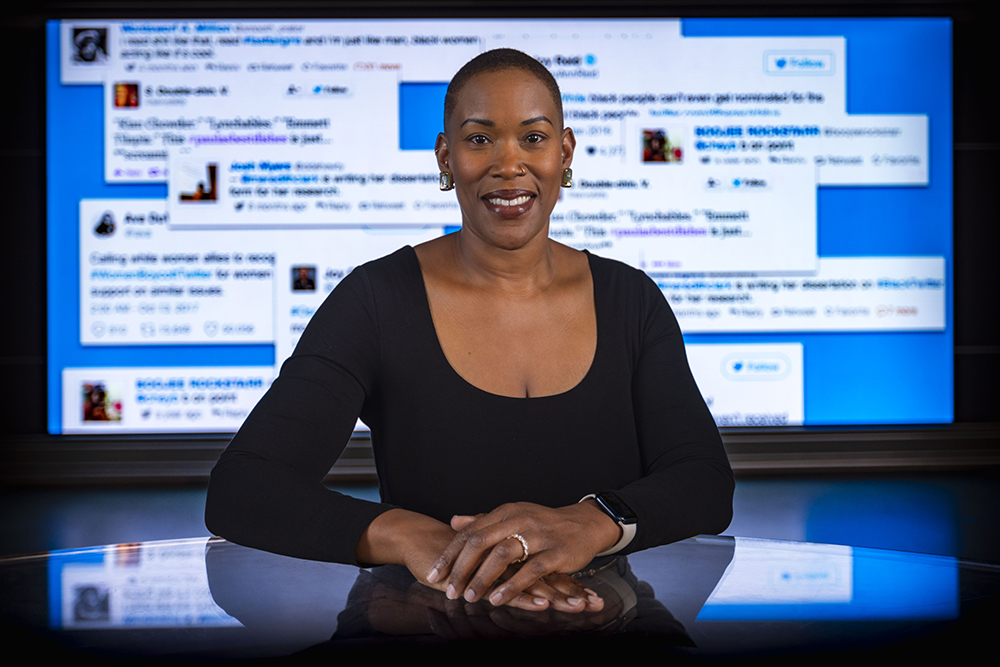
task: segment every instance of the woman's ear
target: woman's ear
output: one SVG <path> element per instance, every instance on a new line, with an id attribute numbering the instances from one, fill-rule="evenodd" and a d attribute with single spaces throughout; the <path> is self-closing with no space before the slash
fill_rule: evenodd
<path id="1" fill-rule="evenodd" d="M 444 133 L 439 133 L 434 149 L 439 171 L 450 171 L 449 159 L 450 157 L 450 152 L 447 139 Z"/>
<path id="2" fill-rule="evenodd" d="M 562 142 L 562 164 L 563 168 L 567 168 L 571 166 L 574 150 L 575 152 L 576 140 L 575 135 L 571 128 L 567 127 L 563 129 Z"/>

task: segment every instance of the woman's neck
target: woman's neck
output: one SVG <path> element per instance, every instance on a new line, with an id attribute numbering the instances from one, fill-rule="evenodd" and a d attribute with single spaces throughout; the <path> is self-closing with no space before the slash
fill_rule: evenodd
<path id="1" fill-rule="evenodd" d="M 557 252 L 546 234 L 539 234 L 524 246 L 516 249 L 504 249 L 486 243 L 471 232 L 464 228 L 453 234 L 452 253 L 458 269 L 471 285 L 481 288 L 499 290 L 512 295 L 529 295 L 545 291 L 556 281 L 558 267 Z"/>

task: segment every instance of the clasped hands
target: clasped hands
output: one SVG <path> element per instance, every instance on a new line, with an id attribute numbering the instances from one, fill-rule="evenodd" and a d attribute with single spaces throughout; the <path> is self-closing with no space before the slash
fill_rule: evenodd
<path id="1" fill-rule="evenodd" d="M 515 503 L 504 505 L 487 514 L 476 516 L 455 516 L 451 521 L 454 536 L 426 574 L 426 583 L 445 592 L 449 600 L 463 598 L 470 603 L 486 598 L 494 606 L 508 605 L 527 610 L 543 610 L 550 606 L 564 612 L 600 611 L 605 601 L 568 574 L 582 569 L 601 551 L 616 543 L 621 533 L 618 526 L 591 501 L 555 509 L 529 503 Z"/>
<path id="2" fill-rule="evenodd" d="M 449 525 L 421 514 L 397 508 L 384 513 L 372 522 L 357 545 L 356 556 L 360 563 L 404 565 L 419 582 L 443 592 L 452 600 L 463 598 L 471 603 L 485 598 L 495 606 L 506 605 L 537 612 L 549 608 L 571 613 L 600 610 L 604 603 L 600 597 L 569 575 L 582 569 L 599 553 L 616 543 L 622 533 L 618 524 L 600 510 L 592 499 L 560 508 L 550 508 L 530 503 L 510 503 L 480 516 L 454 516 Z M 521 540 L 511 537 L 519 534 L 529 548 L 526 555 Z"/>

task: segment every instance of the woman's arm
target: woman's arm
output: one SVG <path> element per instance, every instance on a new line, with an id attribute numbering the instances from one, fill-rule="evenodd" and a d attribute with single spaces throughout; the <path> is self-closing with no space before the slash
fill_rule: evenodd
<path id="1" fill-rule="evenodd" d="M 206 524 L 212 532 L 240 544 L 294 557 L 355 564 L 355 545 L 370 523 L 393 506 L 353 498 L 327 490 L 322 481 L 345 447 L 376 379 L 378 353 L 377 320 L 364 267 L 353 272 L 338 286 L 314 316 L 291 357 L 285 363 L 277 379 L 246 420 L 212 472 L 206 507 Z"/>
<path id="2" fill-rule="evenodd" d="M 642 478 L 615 492 L 638 517 L 635 537 L 625 549 L 626 553 L 674 542 L 699 534 L 716 534 L 725 530 L 731 522 L 734 478 L 717 426 L 691 373 L 679 326 L 656 283 L 641 275 L 640 297 L 645 315 L 641 332 L 641 344 L 632 381 L 633 412 L 644 473 Z"/>

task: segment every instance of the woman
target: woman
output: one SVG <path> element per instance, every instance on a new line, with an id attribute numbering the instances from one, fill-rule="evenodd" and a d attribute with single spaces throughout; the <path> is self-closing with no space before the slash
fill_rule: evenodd
<path id="1" fill-rule="evenodd" d="M 546 69 L 524 53 L 505 49 L 484 53 L 463 67 L 451 82 L 445 102 L 445 129 L 435 147 L 443 189 L 455 188 L 463 217 L 462 230 L 357 268 L 338 286 L 314 317 L 295 351 L 213 470 L 206 515 L 208 528 L 232 541 L 298 557 L 362 564 L 402 564 L 420 581 L 449 595 L 530 609 L 598 610 L 603 602 L 568 576 L 602 553 L 627 552 L 726 528 L 731 517 L 733 479 L 716 427 L 690 375 L 678 326 L 658 288 L 640 271 L 572 249 L 548 239 L 549 216 L 563 187 L 571 185 L 575 137 L 563 124 L 559 87 Z M 327 491 L 321 480 L 344 448 L 358 414 L 371 428 L 383 503 L 370 503 Z"/>

